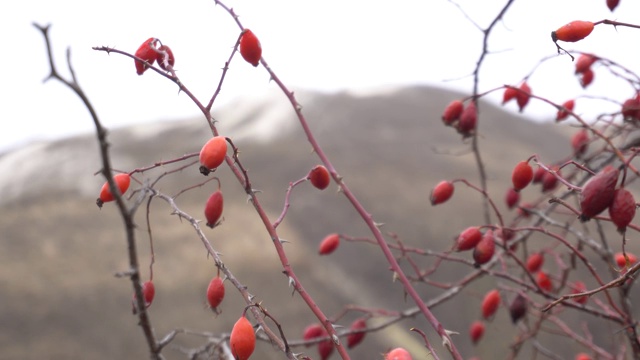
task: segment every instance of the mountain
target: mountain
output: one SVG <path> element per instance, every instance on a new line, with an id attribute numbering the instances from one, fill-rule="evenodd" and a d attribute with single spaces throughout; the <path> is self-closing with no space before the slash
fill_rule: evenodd
<path id="1" fill-rule="evenodd" d="M 128 279 L 113 276 L 127 269 L 126 246 L 121 221 L 113 203 L 98 209 L 94 201 L 103 182 L 95 137 L 91 134 L 56 141 L 35 143 L 0 156 L 0 227 L 3 233 L 0 255 L 0 286 L 2 290 L 0 314 L 0 359 L 132 359 L 148 357 L 142 333 L 131 313 L 132 288 Z M 389 89 L 368 94 L 296 92 L 314 134 L 348 185 L 388 235 L 395 234 L 405 245 L 445 251 L 461 228 L 482 223 L 480 194 L 460 185 L 450 202 L 433 208 L 428 201 L 431 188 L 442 179 L 464 178 L 478 184 L 477 168 L 468 146 L 453 129 L 443 126 L 439 116 L 448 102 L 464 95 L 427 86 Z M 291 264 L 309 292 L 328 315 L 337 315 L 346 304 L 375 308 L 405 309 L 413 307 L 393 278 L 379 249 L 362 243 L 343 242 L 334 255 L 318 257 L 317 243 L 328 233 L 337 232 L 356 237 L 370 236 L 363 222 L 334 185 L 321 192 L 304 183 L 293 190 L 288 215 L 277 231 L 288 242 L 285 247 Z M 227 284 L 227 294 L 218 317 L 205 307 L 205 290 L 216 268 L 192 228 L 171 214 L 171 208 L 157 197 L 149 205 L 155 255 L 154 280 L 157 295 L 149 311 L 158 338 L 177 328 L 215 333 L 229 332 L 244 305 L 237 291 Z M 256 99 L 242 99 L 213 113 L 222 134 L 231 138 L 241 151 L 240 159 L 272 221 L 281 214 L 288 184 L 305 176 L 318 161 L 305 137 L 286 98 L 279 92 Z M 314 319 L 298 295 L 292 295 L 269 237 L 234 176 L 225 165 L 213 174 L 220 178 L 225 199 L 224 221 L 220 227 L 204 231 L 234 274 L 282 324 L 289 339 L 299 339 L 302 329 Z M 480 103 L 480 144 L 489 182 L 489 191 L 501 208 L 513 165 L 535 153 L 550 162 L 570 152 L 567 127 L 537 123 L 487 103 Z M 211 135 L 203 117 L 114 129 L 109 134 L 114 168 L 127 171 L 197 152 Z M 488 359 L 494 350 L 489 342 L 472 349 L 466 336 L 469 320 L 477 317 L 480 297 L 495 280 L 486 277 L 452 300 L 433 309 L 447 328 L 461 332 L 457 344 L 466 356 L 476 353 Z M 415 326 L 434 336 L 428 324 L 419 316 L 368 335 L 365 344 L 352 350 L 353 359 L 373 359 L 399 343 L 412 349 L 417 359 L 427 358 L 418 336 L 406 330 Z M 204 182 L 195 165 L 160 179 L 156 188 L 166 194 L 178 194 L 182 189 Z M 201 219 L 205 201 L 217 185 L 211 182 L 181 194 L 175 201 L 181 209 Z M 136 214 L 138 245 L 144 278 L 149 277 L 149 239 L 145 217 L 145 203 Z M 182 334 L 164 351 L 168 359 L 188 358 L 180 349 L 203 345 L 203 337 Z M 446 265 L 433 276 L 434 281 L 451 282 L 470 269 Z M 169 165 L 136 175 L 132 189 L 179 165 Z M 263 342 L 257 347 L 258 359 L 281 359 L 282 355 Z M 416 287 L 429 300 L 442 291 L 422 283 Z M 506 312 L 492 325 L 503 324 L 508 335 L 511 331 Z M 316 357 L 315 348 L 295 349 Z M 356 315 L 350 314 L 339 324 L 347 326 Z M 416 258 L 425 264 L 433 264 L 433 258 Z"/>

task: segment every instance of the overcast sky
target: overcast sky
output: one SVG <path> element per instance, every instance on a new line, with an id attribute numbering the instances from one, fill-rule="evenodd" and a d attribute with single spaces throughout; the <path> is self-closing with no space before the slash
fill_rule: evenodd
<path id="1" fill-rule="evenodd" d="M 211 0 L 174 1 L 152 0 L 71 1 L 28 0 L 5 3 L 0 11 L 0 31 L 2 38 L 1 120 L 0 151 L 30 141 L 93 130 L 86 110 L 76 96 L 56 82 L 41 83 L 48 73 L 43 39 L 31 23 L 52 24 L 51 36 L 58 66 L 65 71 L 65 48 L 70 47 L 77 77 L 94 104 L 105 125 L 112 127 L 135 122 L 161 121 L 198 115 L 197 109 L 171 82 L 151 72 L 138 77 L 131 59 L 92 50 L 92 46 L 111 46 L 133 53 L 144 39 L 155 36 L 174 50 L 179 77 L 196 95 L 206 101 L 215 89 L 223 66 L 239 33 L 231 17 Z M 482 34 L 453 3 L 445 0 L 347 1 L 257 0 L 229 1 L 246 27 L 252 29 L 262 42 L 264 58 L 285 83 L 294 89 L 316 89 L 324 91 L 351 89 L 361 91 L 401 85 L 424 84 L 443 86 L 467 92 L 471 90 L 470 75 L 479 56 Z M 640 24 L 640 1 L 622 0 L 614 13 L 609 12 L 604 0 L 517 0 L 491 38 L 490 50 L 494 53 L 487 58 L 481 77 L 481 91 L 505 84 L 515 84 L 530 72 L 541 58 L 554 55 L 556 50 L 549 36 L 551 31 L 575 19 L 597 21 L 605 18 Z M 603 54 L 640 73 L 639 50 L 640 30 L 599 25 L 588 38 L 567 48 Z M 567 56 L 560 56 L 542 65 L 529 81 L 534 93 L 562 102 L 583 93 L 573 73 L 573 65 Z M 232 64 L 216 107 L 240 96 L 254 97 L 275 88 L 264 69 L 251 67 L 238 56 Z M 458 0 L 459 4 L 475 22 L 485 27 L 507 0 Z M 631 96 L 630 87 L 596 70 L 596 79 L 587 93 L 621 98 Z M 540 120 L 550 120 L 556 111 L 540 103 L 532 103 L 527 111 Z M 610 104 L 591 103 L 590 109 L 601 110 Z M 576 111 L 588 112 L 578 101 Z M 437 121 L 440 114 L 425 114 Z M 498 102 L 500 93 L 491 98 Z"/>

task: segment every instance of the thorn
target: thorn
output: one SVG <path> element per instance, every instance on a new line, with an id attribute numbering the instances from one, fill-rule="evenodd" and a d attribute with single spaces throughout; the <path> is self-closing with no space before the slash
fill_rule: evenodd
<path id="1" fill-rule="evenodd" d="M 386 223 L 382 223 L 374 222 L 374 225 L 379 228 L 380 227 L 384 226 L 385 224 Z"/>
<path id="2" fill-rule="evenodd" d="M 458 332 L 445 329 L 444 328 L 445 333 L 449 336 L 454 335 L 459 335 L 460 333 Z"/>
<path id="3" fill-rule="evenodd" d="M 446 347 L 451 353 L 452 349 L 450 339 L 448 337 L 444 337 L 443 340 L 443 346 Z"/>
<path id="4" fill-rule="evenodd" d="M 279 239 L 280 243 L 284 244 L 285 243 L 291 243 L 290 241 L 283 239 Z"/>
<path id="5" fill-rule="evenodd" d="M 338 336 L 334 334 L 333 336 L 332 334 L 332 340 L 336 345 L 340 345 L 339 337 Z"/>
<path id="6" fill-rule="evenodd" d="M 289 287 L 295 287 L 296 284 L 295 279 L 294 279 L 290 276 L 288 277 Z"/>

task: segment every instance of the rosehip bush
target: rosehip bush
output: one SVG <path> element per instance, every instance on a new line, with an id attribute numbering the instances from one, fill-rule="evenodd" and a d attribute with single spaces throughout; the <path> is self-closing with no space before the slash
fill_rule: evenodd
<path id="1" fill-rule="evenodd" d="M 563 49 L 564 44 L 579 42 L 606 26 L 636 28 L 640 26 L 611 20 L 590 21 L 573 19 L 552 28 L 550 50 L 532 70 L 519 63 L 513 65 L 522 75 L 516 79 L 502 79 L 497 87 L 487 88 L 481 70 L 490 58 L 484 46 L 475 65 L 474 86 L 468 93 L 444 101 L 438 110 L 424 115 L 457 138 L 451 147 L 464 146 L 472 156 L 462 164 L 479 176 L 461 177 L 432 184 L 417 176 L 408 180 L 389 176 L 389 188 L 410 184 L 410 192 L 429 213 L 419 215 L 445 227 L 448 235 L 438 239 L 426 229 L 416 240 L 383 221 L 361 201 L 315 136 L 302 104 L 263 57 L 263 45 L 233 9 L 217 0 L 213 1 L 239 26 L 233 34 L 215 34 L 229 41 L 229 56 L 223 67 L 217 88 L 209 99 L 198 99 L 174 70 L 175 53 L 158 38 L 150 37 L 134 51 L 101 46 L 93 49 L 133 61 L 138 75 L 159 76 L 190 98 L 203 115 L 207 143 L 190 144 L 191 152 L 114 174 L 109 145 L 97 114 L 91 110 L 100 146 L 102 179 L 110 179 L 101 189 L 97 205 L 116 200 L 111 210 L 120 212 L 125 230 L 130 268 L 118 276 L 130 279 L 135 291 L 133 308 L 152 358 L 160 360 L 178 335 L 196 337 L 209 349 L 219 358 L 248 360 L 273 354 L 290 359 L 311 357 L 348 359 L 366 350 L 388 360 L 409 360 L 424 348 L 439 358 L 495 358 L 499 354 L 514 358 L 543 353 L 555 358 L 586 358 L 591 352 L 599 358 L 640 358 L 640 339 L 637 316 L 631 304 L 638 300 L 634 288 L 639 264 L 634 254 L 639 227 L 635 221 L 638 167 L 640 112 L 639 77 L 630 66 L 609 58 L 605 49 L 589 49 L 589 53 Z M 313 151 L 314 160 L 296 169 L 298 176 L 282 184 L 281 209 L 275 218 L 266 208 L 252 172 L 239 155 L 246 145 L 225 134 L 211 115 L 219 91 L 232 79 L 227 73 L 247 70 L 267 76 L 282 92 Z M 151 203 L 159 200 L 171 208 L 170 214 L 188 225 L 216 276 L 210 281 L 206 294 L 207 306 L 216 312 L 209 331 L 196 334 L 179 325 L 163 337 L 154 334 L 152 311 L 145 311 L 155 298 L 154 282 L 142 282 L 141 273 L 165 265 L 167 258 L 155 257 Z M 513 99 L 524 116 L 535 106 L 545 109 L 549 125 L 570 128 L 561 152 L 547 159 L 542 143 L 532 147 L 504 146 L 505 159 L 494 160 L 509 168 L 504 174 L 485 158 L 484 147 L 489 141 L 508 143 L 506 139 L 495 139 L 486 121 L 491 94 L 500 96 L 507 112 Z M 389 286 L 404 303 L 396 308 L 375 297 L 334 309 L 315 299 L 314 294 L 344 287 L 361 294 L 339 277 L 348 272 L 316 270 L 328 286 L 323 289 L 307 289 L 304 284 L 313 274 L 302 274 L 288 256 L 293 251 L 304 253 L 303 240 L 317 245 L 319 256 L 302 256 L 309 264 L 352 265 L 387 271 L 389 276 L 377 279 L 378 286 Z M 253 258 L 241 264 L 227 260 L 219 250 L 223 242 L 234 242 L 217 227 L 238 214 L 232 207 L 249 207 L 264 228 L 265 239 L 257 239 L 249 246 L 226 247 L 240 256 L 252 253 L 276 254 L 282 284 L 273 283 L 272 287 L 289 286 L 280 300 L 265 299 L 236 274 L 241 267 L 258 268 Z M 325 237 L 318 243 L 291 232 L 291 240 L 281 237 L 280 224 L 298 219 L 290 214 L 321 203 L 318 199 L 302 204 L 304 196 L 344 197 L 364 230 L 364 234 L 328 233 L 336 224 L 321 216 L 304 225 L 322 232 Z M 615 80 L 629 91 L 623 99 L 609 99 L 607 94 L 591 94 L 596 70 L 600 79 Z M 304 307 L 306 329 L 294 329 L 288 311 L 270 310 L 289 302 L 292 294 Z M 50 60 L 51 77 L 62 82 L 79 95 L 89 109 L 94 109 L 74 77 L 64 80 Z M 239 198 L 226 190 L 224 202 L 218 172 L 227 172 L 243 193 Z M 581 91 L 554 99 L 535 84 L 547 81 L 560 88 Z M 595 101 L 614 103 L 613 109 L 594 116 L 580 113 Z M 509 1 L 481 34 L 487 41 L 514 1 Z M 198 197 L 198 210 L 190 214 L 183 205 L 182 194 L 188 192 Z M 247 305 L 239 319 L 218 310 L 224 298 L 225 306 Z M 167 176 L 181 180 L 181 189 L 170 195 L 162 187 Z M 135 213 L 144 210 L 148 243 L 139 241 L 141 224 Z M 502 337 L 490 346 L 496 352 L 486 353 L 479 339 L 495 336 Z M 207 62 L 180 58 L 180 67 L 212 66 Z M 573 83 L 559 82 L 549 68 L 564 71 Z M 317 189 L 326 189 L 333 181 L 338 193 L 318 192 L 302 184 L 308 181 Z M 274 158 L 270 170 L 284 173 L 285 164 Z M 474 211 L 475 218 L 464 216 L 454 202 Z M 498 336 L 484 327 L 489 323 L 506 331 Z M 234 327 L 215 326 L 218 319 L 235 321 Z M 618 2 L 605 1 L 601 8 L 617 9 Z M 470 338 L 451 336 L 468 328 Z M 356 47 L 361 34 L 347 34 Z M 382 205 L 402 213 L 392 201 Z M 142 246 L 150 254 L 147 261 L 138 250 Z M 46 27 L 39 27 L 50 47 Z M 602 329 L 624 329 L 602 335 Z M 137 76 L 132 71 L 112 77 Z M 264 49 L 270 49 L 268 37 L 264 35 Z M 368 177 L 393 175 L 370 172 Z M 160 175 L 150 176 L 150 170 L 162 171 Z M 222 222 L 225 200 L 229 206 Z M 188 178 L 199 171 L 205 176 Z M 437 175 L 441 169 L 425 169 Z M 132 176 L 136 188 L 129 191 Z M 455 313 L 455 319 L 447 318 L 446 313 Z M 379 142 L 389 152 L 393 147 Z M 458 300 L 465 305 L 452 308 Z M 319 205 L 319 211 L 333 212 Z M 415 39 L 422 46 L 423 36 Z M 583 89 L 576 86 L 575 75 Z"/>

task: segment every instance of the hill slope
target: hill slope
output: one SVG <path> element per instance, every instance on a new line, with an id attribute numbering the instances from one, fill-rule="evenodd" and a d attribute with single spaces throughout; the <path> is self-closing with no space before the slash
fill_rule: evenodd
<path id="1" fill-rule="evenodd" d="M 0 285 L 3 290 L 0 312 L 0 358 L 95 359 L 140 358 L 147 357 L 142 335 L 130 313 L 131 284 L 112 275 L 127 268 L 126 249 L 119 217 L 111 203 L 99 211 L 94 202 L 103 178 L 93 175 L 100 166 L 93 134 L 52 142 L 35 144 L 0 156 L 0 226 L 3 236 L 0 258 Z M 480 196 L 461 186 L 448 206 L 432 208 L 428 200 L 430 188 L 441 179 L 464 178 L 477 183 L 477 171 L 471 154 L 459 155 L 469 148 L 452 129 L 441 126 L 440 114 L 447 102 L 461 95 L 430 87 L 412 87 L 371 95 L 300 93 L 304 112 L 321 145 L 374 219 L 409 245 L 444 250 L 462 227 L 481 222 Z M 291 263 L 305 286 L 329 315 L 336 314 L 346 303 L 376 308 L 408 308 L 398 284 L 393 282 L 382 255 L 374 247 L 347 242 L 331 257 L 316 256 L 317 242 L 329 232 L 367 237 L 368 230 L 334 185 L 321 193 L 305 183 L 294 191 L 288 216 L 278 229 L 281 237 L 292 242 L 286 246 Z M 171 216 L 168 205 L 156 199 L 150 207 L 156 257 L 154 276 L 157 291 L 151 314 L 158 337 L 175 328 L 215 332 L 228 332 L 243 305 L 235 290 L 228 288 L 222 314 L 216 317 L 204 307 L 204 292 L 215 268 L 190 226 Z M 275 94 L 257 100 L 241 101 L 214 113 L 222 133 L 232 138 L 242 151 L 241 159 L 273 220 L 281 213 L 287 184 L 302 177 L 318 162 L 283 95 Z M 289 338 L 297 338 L 306 324 L 314 321 L 300 298 L 291 295 L 269 238 L 243 192 L 226 166 L 217 171 L 225 197 L 224 224 L 206 233 L 230 269 L 284 325 Z M 492 194 L 500 204 L 514 163 L 536 152 L 547 159 L 570 152 L 566 132 L 553 125 L 540 125 L 483 103 L 480 128 L 482 149 Z M 201 118 L 114 130 L 109 134 L 115 168 L 129 170 L 197 151 L 209 137 L 206 124 Z M 370 336 L 378 339 L 353 351 L 354 359 L 372 358 L 401 340 L 422 351 L 417 338 L 405 331 L 410 327 L 430 328 L 422 319 L 412 319 Z M 448 327 L 465 333 L 468 325 L 463 315 L 474 310 L 461 298 L 435 310 Z M 195 166 L 160 181 L 158 188 L 167 195 L 203 181 Z M 211 183 L 179 196 L 178 206 L 201 219 L 204 203 L 215 185 Z M 137 216 L 141 263 L 149 264 L 148 238 L 143 210 Z M 201 338 L 179 335 L 174 344 L 185 347 L 201 345 Z M 262 343 L 259 359 L 280 359 L 279 354 Z M 135 178 L 142 182 L 174 167 L 168 166 Z M 434 275 L 438 281 L 451 281 L 456 275 L 444 272 Z M 177 348 L 167 349 L 167 358 L 184 358 Z M 437 294 L 437 289 L 421 286 L 427 299 Z M 470 355 L 469 343 L 461 338 L 459 346 Z M 471 292 L 481 293 L 482 283 Z M 489 347 L 477 349 L 491 354 Z"/>

